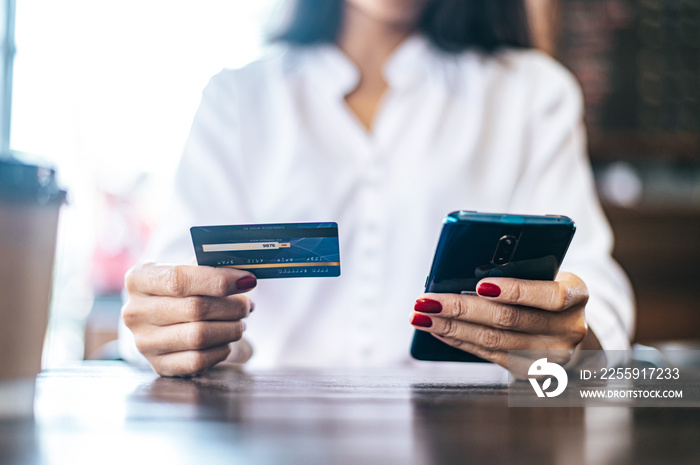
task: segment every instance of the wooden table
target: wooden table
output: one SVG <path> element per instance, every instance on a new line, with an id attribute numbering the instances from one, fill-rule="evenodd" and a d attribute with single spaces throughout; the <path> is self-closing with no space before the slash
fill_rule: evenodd
<path id="1" fill-rule="evenodd" d="M 570 464 L 700 464 L 700 409 L 604 407 L 570 408 L 508 408 L 506 384 L 489 381 L 489 376 L 392 370 L 284 371 L 239 372 L 233 369 L 218 369 L 195 379 L 161 378 L 149 371 L 136 369 L 119 362 L 86 362 L 62 369 L 43 372 L 37 383 L 36 421 L 0 422 L 0 464 L 126 464 L 435 464 L 439 463 Z"/>

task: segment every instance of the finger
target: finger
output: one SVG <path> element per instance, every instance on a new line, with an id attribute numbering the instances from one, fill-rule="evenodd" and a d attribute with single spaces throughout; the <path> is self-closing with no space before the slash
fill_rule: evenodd
<path id="1" fill-rule="evenodd" d="M 161 327 L 136 337 L 136 345 L 140 352 L 147 356 L 162 355 L 175 352 L 207 349 L 239 340 L 245 329 L 245 321 L 227 322 L 217 322 L 204 322 L 186 323 L 169 326 Z"/>
<path id="2" fill-rule="evenodd" d="M 201 374 L 218 363 L 224 361 L 228 356 L 230 352 L 230 348 L 228 344 L 227 344 L 203 350 L 192 350 L 172 353 L 156 358 L 152 363 L 154 370 L 162 376 L 191 376 Z"/>
<path id="3" fill-rule="evenodd" d="M 255 287 L 257 280 L 251 273 L 233 268 L 184 265 L 167 265 L 151 263 L 134 266 L 127 274 L 125 278 L 126 289 L 130 293 L 139 293 L 155 295 L 179 297 L 195 295 L 221 297 L 247 291 Z"/>
<path id="4" fill-rule="evenodd" d="M 535 356 L 539 357 L 542 351 L 526 352 L 514 352 L 492 351 L 471 343 L 470 342 L 433 335 L 439 340 L 458 349 L 471 353 L 481 358 L 495 363 L 508 369 L 515 379 L 524 379 L 528 378 L 528 371 L 533 362 L 536 360 Z M 553 361 L 562 365 L 568 362 L 571 357 L 571 351 L 561 351 L 553 352 L 549 351 L 547 355 L 557 357 Z"/>
<path id="5" fill-rule="evenodd" d="M 570 273 L 561 273 L 555 281 L 544 281 L 524 280 L 509 278 L 488 278 L 480 281 L 476 288 L 479 296 L 492 299 L 497 302 L 532 307 L 556 312 L 565 310 L 578 305 L 585 305 L 588 299 L 588 290 L 581 279 Z"/>
<path id="6" fill-rule="evenodd" d="M 443 318 L 453 318 L 459 320 L 497 328 L 537 334 L 550 334 L 555 333 L 560 314 L 554 314 L 537 309 L 513 305 L 502 304 L 491 299 L 485 299 L 475 296 L 452 294 L 425 294 L 418 299 L 414 307 L 415 311 L 428 314 L 437 315 Z"/>
<path id="7" fill-rule="evenodd" d="M 525 350 L 529 350 L 542 345 L 543 336 L 536 336 L 529 334 L 505 330 L 458 320 L 450 318 L 430 317 L 416 313 L 410 322 L 417 328 L 443 337 L 464 341 L 491 351 Z"/>
<path id="8" fill-rule="evenodd" d="M 251 345 L 245 338 L 241 338 L 240 340 L 230 344 L 231 352 L 227 358 L 225 362 L 237 364 L 242 364 L 248 361 L 253 355 L 254 351 Z"/>
<path id="9" fill-rule="evenodd" d="M 247 317 L 253 308 L 253 302 L 245 295 L 233 295 L 219 298 L 202 296 L 178 297 L 162 297 L 154 296 L 142 297 L 136 296 L 128 300 L 122 310 L 122 316 L 127 327 L 132 327 L 144 323 L 157 326 L 167 326 L 182 323 L 201 321 L 236 321 Z"/>
<path id="10" fill-rule="evenodd" d="M 468 352 L 485 360 L 493 362 L 502 366 L 508 369 L 508 353 L 501 351 L 492 351 L 466 341 L 439 336 L 434 334 L 435 337 L 441 341 L 455 348 Z"/>

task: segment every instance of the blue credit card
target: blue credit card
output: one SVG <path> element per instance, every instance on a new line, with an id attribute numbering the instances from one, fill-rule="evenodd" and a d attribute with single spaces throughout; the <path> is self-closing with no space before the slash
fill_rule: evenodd
<path id="1" fill-rule="evenodd" d="M 217 267 L 230 267 L 250 271 L 259 279 L 272 278 L 315 277 L 336 277 L 340 275 L 340 257 L 337 222 L 322 223 L 255 224 L 247 225 L 209 226 L 197 226 L 190 229 L 198 264 Z"/>

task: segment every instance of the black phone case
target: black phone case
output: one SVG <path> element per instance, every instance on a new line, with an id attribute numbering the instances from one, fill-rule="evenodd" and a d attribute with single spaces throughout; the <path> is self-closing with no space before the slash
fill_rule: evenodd
<path id="1" fill-rule="evenodd" d="M 475 294 L 476 284 L 482 279 L 488 277 L 509 277 L 536 280 L 554 280 L 575 232 L 575 225 L 571 219 L 563 216 L 536 216 L 491 214 L 471 212 L 453 212 L 445 218 L 430 273 L 426 282 L 425 292 L 438 293 Z M 439 340 L 427 332 L 416 330 L 411 347 L 411 355 L 418 360 L 435 361 L 487 362 L 481 358 L 453 347 Z M 503 265 L 496 259 L 495 254 L 501 240 L 507 237 L 516 238 L 516 244 L 511 256 Z"/>

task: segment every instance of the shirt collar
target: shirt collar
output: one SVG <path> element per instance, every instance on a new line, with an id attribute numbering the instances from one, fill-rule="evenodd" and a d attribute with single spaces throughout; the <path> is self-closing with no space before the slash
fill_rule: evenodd
<path id="1" fill-rule="evenodd" d="M 325 44 L 309 47 L 299 47 L 294 55 L 297 59 L 297 64 L 317 86 L 327 89 L 335 94 L 346 95 L 358 85 L 360 77 L 359 71 L 353 62 L 335 44 Z M 393 53 L 389 58 L 383 70 L 384 77 L 390 88 L 404 88 L 422 81 L 427 75 L 431 66 L 430 62 L 435 56 L 427 39 L 420 35 L 413 35 L 406 39 Z"/>
<path id="2" fill-rule="evenodd" d="M 434 69 L 435 64 L 430 62 L 436 57 L 428 41 L 424 36 L 416 34 L 406 39 L 394 52 L 389 58 L 383 70 L 384 77 L 388 85 L 393 88 L 401 88 L 408 87 L 421 81 L 426 78 L 430 69 Z"/>

